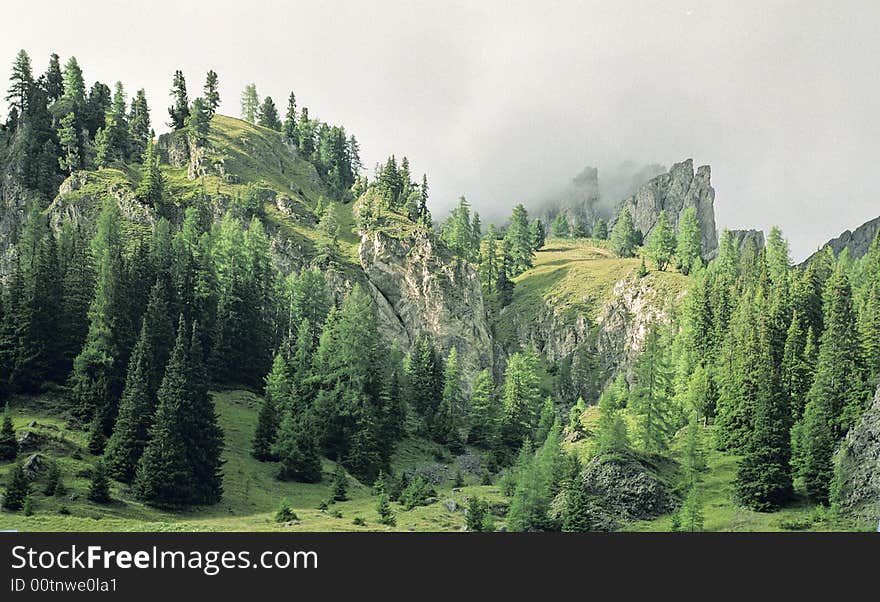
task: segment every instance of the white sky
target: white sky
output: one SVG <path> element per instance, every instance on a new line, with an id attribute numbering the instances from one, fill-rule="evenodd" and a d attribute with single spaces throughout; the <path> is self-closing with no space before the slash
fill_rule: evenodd
<path id="1" fill-rule="evenodd" d="M 364 161 L 369 167 L 389 154 L 408 155 L 416 173 L 428 172 L 434 211 L 440 215 L 463 193 L 479 211 L 492 216 L 562 185 L 585 165 L 612 166 L 625 159 L 669 164 L 688 157 L 712 165 L 718 227 L 782 227 L 798 260 L 827 239 L 880 214 L 876 192 L 880 120 L 877 115 L 880 3 L 873 1 L 642 1 L 528 2 L 516 1 L 286 2 L 262 0 L 192 2 L 64 1 L 18 2 L 0 26 L 0 62 L 9 66 L 20 47 L 30 52 L 37 71 L 44 70 L 51 51 L 78 57 L 89 86 L 96 78 L 109 84 L 120 78 L 129 92 L 145 86 L 156 125 L 165 122 L 172 71 L 183 68 L 192 97 L 200 93 L 206 69 L 214 68 L 221 78 L 222 113 L 237 115 L 240 89 L 252 81 L 282 109 L 291 88 L 313 116 L 345 126 L 360 139 Z"/>

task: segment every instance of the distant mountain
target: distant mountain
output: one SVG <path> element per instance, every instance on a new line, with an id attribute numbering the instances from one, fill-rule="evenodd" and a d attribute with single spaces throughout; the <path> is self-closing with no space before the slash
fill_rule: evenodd
<path id="1" fill-rule="evenodd" d="M 868 251 L 871 244 L 880 230 L 880 216 L 866 222 L 852 231 L 848 230 L 845 231 L 837 237 L 830 240 L 820 247 L 830 246 L 835 255 L 839 255 L 844 249 L 848 249 L 852 258 L 857 259 L 865 255 Z M 803 263 L 807 263 L 814 254 Z"/>

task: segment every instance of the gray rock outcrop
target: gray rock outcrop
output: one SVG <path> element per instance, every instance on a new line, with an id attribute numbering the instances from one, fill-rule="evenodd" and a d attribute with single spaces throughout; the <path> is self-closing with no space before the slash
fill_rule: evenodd
<path id="1" fill-rule="evenodd" d="M 672 227 L 676 228 L 682 212 L 689 207 L 695 208 L 700 224 L 704 256 L 711 257 L 716 253 L 718 243 L 714 212 L 715 191 L 711 184 L 711 169 L 708 165 L 700 166 L 694 171 L 692 158 L 682 162 L 674 164 L 667 173 L 657 176 L 646 183 L 633 195 L 622 201 L 615 212 L 615 220 L 624 209 L 629 209 L 636 227 L 646 238 L 654 227 L 661 211 L 666 211 Z"/>
<path id="2" fill-rule="evenodd" d="M 472 265 L 460 259 L 441 257 L 428 233 L 417 229 L 401 238 L 377 230 L 363 233 L 359 249 L 360 262 L 366 276 L 368 289 L 378 305 L 379 329 L 389 340 L 397 340 L 405 352 L 421 334 L 429 334 L 443 354 L 456 346 L 464 373 L 473 374 L 482 369 L 493 367 L 493 345 L 487 313 L 478 276 Z"/>
<path id="3" fill-rule="evenodd" d="M 858 424 L 850 430 L 843 442 L 836 458 L 835 479 L 838 488 L 837 501 L 844 513 L 875 523 L 880 519 L 880 386 L 878 388 L 871 406 L 862 417 Z"/>
<path id="4" fill-rule="evenodd" d="M 853 231 L 847 230 L 837 237 L 830 240 L 820 248 L 822 248 L 829 245 L 837 256 L 845 249 L 848 249 L 850 254 L 853 259 L 858 259 L 865 255 L 868 251 L 872 243 L 880 230 L 880 216 L 861 225 Z"/>

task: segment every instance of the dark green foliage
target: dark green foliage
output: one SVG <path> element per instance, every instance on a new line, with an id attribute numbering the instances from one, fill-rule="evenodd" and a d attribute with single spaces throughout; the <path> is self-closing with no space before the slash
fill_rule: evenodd
<path id="1" fill-rule="evenodd" d="M 2 427 L 0 427 L 0 461 L 6 462 L 10 461 L 14 461 L 18 453 L 18 445 L 12 421 L 7 408 L 3 415 Z"/>
<path id="2" fill-rule="evenodd" d="M 407 511 L 419 506 L 427 505 L 430 499 L 436 495 L 435 490 L 419 475 L 415 475 L 403 490 L 400 495 L 399 502 Z"/>
<path id="3" fill-rule="evenodd" d="M 467 498 L 467 508 L 465 516 L 467 531 L 480 532 L 485 530 L 486 521 L 489 513 L 488 503 L 475 496 Z"/>
<path id="4" fill-rule="evenodd" d="M 446 361 L 443 379 L 443 387 L 441 401 L 433 421 L 433 430 L 434 436 L 437 441 L 446 445 L 454 452 L 460 452 L 463 448 L 461 430 L 466 402 L 461 371 L 459 366 L 456 348 L 454 346 L 450 351 Z"/>
<path id="5" fill-rule="evenodd" d="M 556 530 L 560 528 L 548 516 L 552 499 L 558 491 L 561 484 L 561 470 L 564 466 L 561 448 L 561 439 L 559 429 L 554 429 L 537 453 L 532 453 L 532 446 L 528 443 L 521 448 L 515 471 L 515 487 L 507 517 L 508 529 L 512 531 L 529 531 Z"/>
<path id="6" fill-rule="evenodd" d="M 279 119 L 277 109 L 273 100 L 270 96 L 265 96 L 259 110 L 259 117 L 258 124 L 262 126 L 273 130 L 280 131 L 282 126 L 281 122 Z"/>
<path id="7" fill-rule="evenodd" d="M 571 237 L 571 230 L 567 216 L 563 213 L 559 212 L 555 217 L 551 225 L 551 236 L 554 238 L 561 238 L 566 239 Z"/>
<path id="8" fill-rule="evenodd" d="M 167 125 L 174 130 L 184 129 L 186 120 L 189 115 L 189 101 L 186 88 L 186 83 L 182 71 L 177 70 L 174 75 L 172 88 L 170 93 L 172 97 L 173 103 L 168 110 L 171 120 Z"/>
<path id="9" fill-rule="evenodd" d="M 115 88 L 110 109 L 106 117 L 104 128 L 98 131 L 95 138 L 96 148 L 96 166 L 101 167 L 108 166 L 114 162 L 127 160 L 131 156 L 132 150 L 132 142 L 126 110 L 126 96 L 121 82 L 117 82 Z"/>
<path id="10" fill-rule="evenodd" d="M 129 137 L 131 145 L 130 152 L 130 160 L 136 160 L 145 159 L 144 154 L 147 149 L 148 145 L 152 143 L 153 135 L 150 118 L 149 109 L 144 90 L 140 88 L 132 100 L 128 119 Z"/>
<path id="11" fill-rule="evenodd" d="M 562 532 L 588 532 L 596 530 L 596 523 L 593 511 L 593 505 L 584 485 L 579 464 L 575 458 L 572 469 L 572 473 L 569 477 L 565 491 L 565 503 L 563 510 Z"/>
<path id="12" fill-rule="evenodd" d="M 7 510 L 15 511 L 23 508 L 30 494 L 30 482 L 25 472 L 21 463 L 17 463 L 12 470 L 9 475 L 3 498 L 3 508 Z"/>
<path id="13" fill-rule="evenodd" d="M 426 336 L 421 336 L 416 342 L 406 364 L 408 402 L 410 407 L 420 417 L 425 429 L 430 428 L 440 400 L 440 394 L 443 389 L 443 370 L 442 363 L 430 339 Z"/>
<path id="14" fill-rule="evenodd" d="M 184 124 L 190 143 L 198 148 L 207 145 L 211 116 L 209 107 L 205 101 L 200 97 L 193 100 L 189 113 L 186 118 Z"/>
<path id="15" fill-rule="evenodd" d="M 347 491 L 348 487 L 348 478 L 346 473 L 341 464 L 338 464 L 334 473 L 334 479 L 332 487 L 331 499 L 336 502 L 345 501 L 348 499 Z"/>
<path id="16" fill-rule="evenodd" d="M 277 439 L 271 448 L 271 456 L 279 459 L 278 479 L 312 483 L 319 482 L 322 477 L 322 471 L 320 451 L 314 431 L 314 427 L 307 414 L 297 416 L 291 411 L 287 411 L 278 431 Z"/>
<path id="17" fill-rule="evenodd" d="M 624 375 L 620 374 L 617 378 L 600 397 L 598 404 L 599 417 L 596 427 L 596 440 L 594 451 L 595 455 L 612 455 L 624 453 L 629 446 L 629 441 L 626 423 L 622 411 L 626 405 L 627 399 L 627 385 Z"/>
<path id="18" fill-rule="evenodd" d="M 252 454 L 257 459 L 266 461 L 275 459 L 272 449 L 277 438 L 281 415 L 284 408 L 291 408 L 291 384 L 289 380 L 288 364 L 283 354 L 279 352 L 275 357 L 271 371 L 266 378 L 265 393 L 258 417 L 258 421 L 253 443 Z"/>
<path id="19" fill-rule="evenodd" d="M 652 323 L 649 327 L 645 342 L 645 348 L 634 369 L 636 382 L 630 393 L 629 402 L 637 418 L 639 439 L 644 450 L 650 452 L 662 452 L 666 450 L 671 436 L 675 428 L 671 414 L 669 389 L 671 375 L 658 326 Z"/>
<path id="20" fill-rule="evenodd" d="M 284 123 L 283 121 L 282 131 L 286 140 L 294 145 L 298 144 L 296 110 L 296 99 L 295 95 L 292 91 L 289 96 Z"/>
<path id="21" fill-rule="evenodd" d="M 145 203 L 154 208 L 159 216 L 167 218 L 171 217 L 165 203 L 165 182 L 164 177 L 159 167 L 159 158 L 156 153 L 151 139 L 146 146 L 143 167 L 143 175 L 136 191 L 137 196 Z"/>
<path id="22" fill-rule="evenodd" d="M 46 484 L 44 490 L 44 494 L 47 496 L 62 496 L 67 491 L 63 484 L 61 472 L 57 462 L 51 462 L 46 479 Z"/>
<path id="23" fill-rule="evenodd" d="M 154 401 L 150 386 L 150 378 L 155 357 L 151 344 L 146 320 L 144 320 L 140 336 L 130 359 L 125 387 L 119 405 L 119 411 L 114 430 L 107 444 L 104 456 L 108 472 L 118 480 L 129 483 L 134 479 L 138 463 L 146 446 L 154 410 Z"/>
<path id="24" fill-rule="evenodd" d="M 500 416 L 494 380 L 489 370 L 484 370 L 477 374 L 474 379 L 470 405 L 470 430 L 468 434 L 468 443 L 484 449 L 495 449 L 500 442 Z"/>
<path id="25" fill-rule="evenodd" d="M 217 72 L 210 70 L 207 73 L 203 91 L 204 95 L 203 97 L 209 117 L 211 117 L 215 114 L 220 103 L 220 97 L 218 88 L 219 84 Z"/>
<path id="26" fill-rule="evenodd" d="M 846 274 L 838 267 L 827 283 L 825 293 L 824 331 L 821 337 L 814 381 L 810 390 L 802 421 L 797 430 L 798 468 L 808 494 L 816 500 L 827 502 L 829 489 L 833 474 L 833 455 L 839 440 L 859 417 L 868 400 L 868 392 L 864 382 L 865 373 L 852 303 L 851 289 Z"/>
<path id="27" fill-rule="evenodd" d="M 280 502 L 274 518 L 276 523 L 285 523 L 299 520 L 297 515 L 293 510 L 288 499 L 284 497 Z"/>
<path id="28" fill-rule="evenodd" d="M 89 490 L 87 496 L 90 501 L 101 504 L 105 504 L 111 502 L 110 487 L 110 482 L 107 470 L 103 461 L 99 461 L 92 467 Z"/>
<path id="29" fill-rule="evenodd" d="M 60 62 L 58 54 L 52 53 L 50 57 L 49 65 L 44 77 L 44 86 L 50 103 L 58 100 L 63 96 L 64 90 L 64 86 L 63 75 L 61 71 Z"/>
<path id="30" fill-rule="evenodd" d="M 537 372 L 537 357 L 531 352 L 517 353 L 510 357 L 505 374 L 504 387 L 502 401 L 503 414 L 502 419 L 502 435 L 504 443 L 511 449 L 515 448 L 536 426 L 540 404 L 540 393 L 539 380 Z"/>
<path id="31" fill-rule="evenodd" d="M 607 240 L 609 235 L 608 231 L 607 222 L 601 218 L 597 218 L 593 225 L 592 231 L 593 237 L 600 240 Z"/>

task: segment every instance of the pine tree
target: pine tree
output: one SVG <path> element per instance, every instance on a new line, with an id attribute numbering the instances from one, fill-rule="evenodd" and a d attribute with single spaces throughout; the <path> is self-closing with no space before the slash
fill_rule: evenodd
<path id="1" fill-rule="evenodd" d="M 657 324 L 650 324 L 645 341 L 645 348 L 634 367 L 637 381 L 630 395 L 630 401 L 638 419 L 640 441 L 645 451 L 657 453 L 666 450 L 673 426 L 669 403 L 669 380 L 670 376 L 667 361 L 661 344 L 659 330 Z"/>
<path id="2" fill-rule="evenodd" d="M 272 98 L 269 96 L 265 96 L 259 110 L 259 125 L 277 131 L 281 131 L 282 125 L 279 119 L 277 109 Z"/>
<path id="3" fill-rule="evenodd" d="M 637 233 L 629 209 L 625 208 L 621 213 L 611 232 L 610 239 L 612 251 L 619 257 L 629 258 L 635 256 L 635 251 L 637 247 Z"/>
<path id="4" fill-rule="evenodd" d="M 60 66 L 60 62 L 58 54 L 52 52 L 44 80 L 44 85 L 47 93 L 48 99 L 50 103 L 57 101 L 63 96 L 64 88 L 63 75 Z"/>
<path id="5" fill-rule="evenodd" d="M 620 454 L 626 451 L 629 445 L 626 422 L 621 412 L 627 401 L 627 385 L 624 375 L 620 374 L 614 382 L 601 395 L 598 404 L 599 417 L 596 427 L 596 440 L 594 448 L 594 453 L 599 456 Z"/>
<path id="6" fill-rule="evenodd" d="M 3 415 L 2 427 L 0 427 L 0 461 L 6 462 L 10 461 L 14 461 L 18 453 L 18 445 L 12 421 L 9 412 L 8 405 Z"/>
<path id="7" fill-rule="evenodd" d="M 272 456 L 279 458 L 279 470 L 277 475 L 280 480 L 288 480 L 311 483 L 319 482 L 322 478 L 322 470 L 319 446 L 314 431 L 314 427 L 308 414 L 295 415 L 293 411 L 287 410 L 284 414 L 284 418 L 278 431 L 277 438 L 272 448 Z"/>
<path id="8" fill-rule="evenodd" d="M 29 498 L 30 492 L 30 482 L 23 468 L 23 465 L 19 462 L 14 467 L 10 473 L 3 498 L 3 508 L 7 510 L 16 511 L 22 509 Z"/>
<path id="9" fill-rule="evenodd" d="M 296 100 L 295 95 L 292 91 L 289 96 L 289 97 L 282 130 L 285 138 L 289 142 L 295 145 L 298 143 L 297 129 Z"/>
<path id="10" fill-rule="evenodd" d="M 521 203 L 514 207 L 510 220 L 510 223 L 505 233 L 505 239 L 508 245 L 513 271 L 510 275 L 514 276 L 532 267 L 534 251 L 531 242 L 527 211 Z"/>
<path id="11" fill-rule="evenodd" d="M 131 160 L 138 160 L 145 159 L 144 154 L 153 138 L 153 133 L 151 125 L 149 109 L 144 89 L 139 89 L 132 100 L 130 109 L 128 122 L 129 130 L 129 138 L 131 142 L 130 157 Z"/>
<path id="12" fill-rule="evenodd" d="M 767 242 L 766 249 L 766 255 L 768 271 L 771 282 L 775 285 L 779 286 L 787 280 L 788 275 L 791 265 L 791 260 L 788 241 L 784 239 L 781 231 L 778 227 L 773 226 L 770 231 Z"/>
<path id="13" fill-rule="evenodd" d="M 495 384 L 491 372 L 487 369 L 478 373 L 474 379 L 470 405 L 470 430 L 468 434 L 468 444 L 487 449 L 495 449 L 499 442 L 499 425 L 500 420 L 498 403 L 495 390 Z"/>
<path id="14" fill-rule="evenodd" d="M 149 336 L 146 320 L 144 320 L 139 338 L 129 362 L 125 387 L 119 405 L 119 411 L 114 430 L 107 443 L 104 457 L 108 473 L 119 481 L 130 483 L 135 477 L 137 466 L 145 448 L 154 410 L 154 406 L 149 387 L 149 378 L 151 374 L 154 355 Z"/>
<path id="15" fill-rule="evenodd" d="M 560 212 L 555 217 L 551 225 L 551 236 L 554 238 L 561 238 L 566 239 L 571 236 L 570 226 L 567 218 L 564 213 Z"/>
<path id="16" fill-rule="evenodd" d="M 61 157 L 59 157 L 59 162 L 61 169 L 70 174 L 82 167 L 82 157 L 80 151 L 82 144 L 79 135 L 76 116 L 72 111 L 61 118 L 58 130 L 58 138 L 61 149 Z"/>
<path id="17" fill-rule="evenodd" d="M 880 282 L 871 284 L 860 315 L 859 324 L 862 340 L 862 351 L 865 362 L 869 384 L 874 385 L 880 380 Z"/>
<path id="18" fill-rule="evenodd" d="M 51 462 L 46 479 L 46 485 L 44 489 L 44 495 L 49 496 L 63 496 L 66 490 L 63 484 L 60 469 L 57 462 Z"/>
<path id="19" fill-rule="evenodd" d="M 534 437 L 536 442 L 543 443 L 549 434 L 551 429 L 558 424 L 559 419 L 552 396 L 547 396 L 543 405 L 542 405 Z"/>
<path id="20" fill-rule="evenodd" d="M 171 120 L 167 125 L 174 130 L 182 130 L 185 126 L 186 119 L 189 115 L 189 101 L 186 88 L 186 83 L 182 71 L 177 70 L 174 74 L 172 89 L 170 93 L 173 100 L 173 104 L 168 110 Z"/>
<path id="21" fill-rule="evenodd" d="M 853 309 L 851 289 L 846 274 L 839 266 L 826 283 L 824 302 L 824 319 L 825 329 L 821 336 L 815 375 L 808 397 L 797 441 L 799 460 L 799 471 L 808 494 L 813 498 L 824 503 L 828 501 L 829 488 L 833 475 L 833 455 L 839 440 L 858 418 L 868 399 L 864 378 L 865 373 Z"/>
<path id="22" fill-rule="evenodd" d="M 242 93 L 241 98 L 241 118 L 251 123 L 256 123 L 259 116 L 260 107 L 260 103 L 255 84 L 248 84 Z"/>
<path id="23" fill-rule="evenodd" d="M 489 510 L 486 502 L 475 496 L 472 496 L 467 499 L 467 509 L 465 517 L 467 531 L 480 532 L 484 530 L 486 520 L 486 516 Z"/>
<path id="24" fill-rule="evenodd" d="M 75 56 L 71 56 L 66 63 L 63 72 L 63 87 L 64 91 L 63 98 L 67 99 L 74 107 L 81 106 L 85 99 L 85 85 L 82 71 Z"/>
<path id="25" fill-rule="evenodd" d="M 341 464 L 338 464 L 334 473 L 334 480 L 332 486 L 331 500 L 337 502 L 348 500 L 347 492 L 348 484 L 348 479 L 344 469 Z"/>
<path id="26" fill-rule="evenodd" d="M 575 455 L 571 469 L 571 473 L 565 488 L 562 529 L 563 532 L 588 532 L 596 530 L 597 526 L 595 522 L 591 500 L 584 485 L 581 473 L 581 468 Z"/>
<path id="27" fill-rule="evenodd" d="M 196 98 L 193 101 L 184 123 L 190 143 L 197 147 L 202 147 L 207 145 L 210 126 L 210 122 L 211 116 L 208 107 L 202 98 Z"/>
<path id="28" fill-rule="evenodd" d="M 165 180 L 159 166 L 159 159 L 152 141 L 148 141 L 144 156 L 143 175 L 136 191 L 137 196 L 145 203 L 154 208 L 160 217 L 169 217 L 169 209 L 165 203 Z"/>
<path id="29" fill-rule="evenodd" d="M 601 218 L 597 218 L 593 225 L 592 231 L 593 237 L 599 240 L 605 240 L 609 238 L 607 222 Z"/>
<path id="30" fill-rule="evenodd" d="M 208 114 L 210 119 L 215 114 L 220 103 L 219 86 L 218 76 L 216 72 L 210 69 L 207 73 L 203 91 L 203 96 Z"/>
<path id="31" fill-rule="evenodd" d="M 258 419 L 257 427 L 253 442 L 252 455 L 259 460 L 265 461 L 274 460 L 272 449 L 277 437 L 281 414 L 284 408 L 291 408 L 291 384 L 289 379 L 288 366 L 286 359 L 280 351 L 274 358 L 271 372 L 267 375 L 266 380 L 265 392 Z"/>
<path id="32" fill-rule="evenodd" d="M 465 404 L 465 397 L 456 347 L 451 347 L 445 365 L 441 401 L 433 421 L 433 427 L 436 440 L 450 447 L 453 452 L 461 451 L 463 446 L 460 431 Z"/>
<path id="33" fill-rule="evenodd" d="M 89 500 L 99 504 L 106 504 L 111 501 L 110 488 L 110 482 L 104 462 L 99 460 L 93 467 L 91 477 L 89 491 L 87 496 Z"/>
<path id="34" fill-rule="evenodd" d="M 704 524 L 704 519 L 702 509 L 703 505 L 702 486 L 698 484 L 694 484 L 689 490 L 684 502 L 677 515 L 677 531 L 686 532 L 699 532 L 703 530 Z"/>
<path id="35" fill-rule="evenodd" d="M 774 317 L 783 302 L 777 293 L 762 320 L 760 336 L 760 351 L 757 390 L 752 427 L 745 446 L 745 455 L 739 467 L 735 483 L 738 496 L 743 503 L 756 510 L 763 511 L 773 510 L 783 505 L 791 496 L 793 489 L 790 464 L 791 456 L 790 416 L 791 410 L 783 386 L 781 366 L 779 360 L 782 330 Z"/>
<path id="36" fill-rule="evenodd" d="M 502 423 L 502 434 L 504 442 L 511 449 L 515 448 L 532 429 L 535 425 L 540 401 L 540 385 L 537 373 L 537 358 L 532 352 L 516 353 L 510 357 L 505 373 L 505 378 L 502 401 L 503 414 Z"/>
<path id="37" fill-rule="evenodd" d="M 679 271 L 686 275 L 702 263 L 702 239 L 699 220 L 694 207 L 686 207 L 679 218 L 678 226 L 677 241 L 675 253 L 676 257 L 676 266 Z"/>
<path id="38" fill-rule="evenodd" d="M 6 95 L 5 100 L 9 102 L 10 112 L 15 111 L 19 116 L 23 116 L 28 108 L 28 98 L 34 83 L 31 60 L 26 51 L 22 49 L 17 54 L 10 79 L 11 83 Z"/>
<path id="39" fill-rule="evenodd" d="M 543 222 L 539 219 L 533 219 L 530 225 L 530 238 L 533 251 L 537 251 L 543 247 L 545 243 L 546 235 Z"/>
<path id="40" fill-rule="evenodd" d="M 646 250 L 649 256 L 655 263 L 659 271 L 664 271 L 669 263 L 675 251 L 675 237 L 672 229 L 669 223 L 667 214 L 665 210 L 661 210 L 656 223 L 648 237 Z"/>

